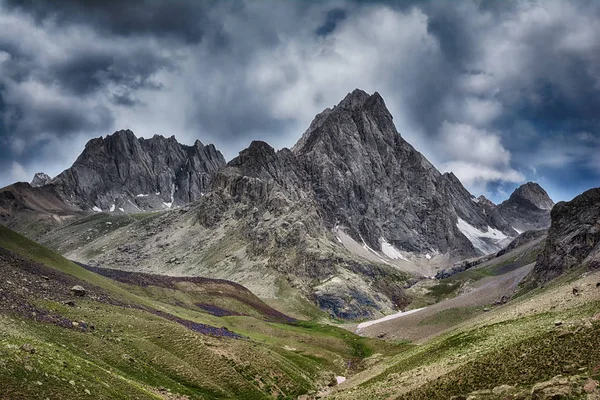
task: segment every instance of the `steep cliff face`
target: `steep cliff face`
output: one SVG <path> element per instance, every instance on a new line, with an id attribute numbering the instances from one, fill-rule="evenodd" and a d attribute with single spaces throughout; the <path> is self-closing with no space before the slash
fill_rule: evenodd
<path id="1" fill-rule="evenodd" d="M 83 152 L 71 167 L 56 177 L 52 182 L 64 199 L 84 209 L 97 211 L 126 212 L 136 212 L 169 208 L 176 205 L 182 205 L 196 200 L 207 191 L 212 178 L 217 170 L 226 163 L 223 157 L 212 145 L 204 146 L 199 140 L 192 146 L 180 145 L 174 137 L 166 138 L 157 135 L 150 139 L 137 138 L 130 130 L 122 130 L 103 138 L 94 139 L 88 142 Z"/>
<path id="2" fill-rule="evenodd" d="M 585 267 L 595 269 L 600 267 L 600 187 L 586 191 L 569 202 L 560 202 L 553 207 L 551 214 L 551 223 L 543 252 L 539 257 L 530 277 L 530 282 L 537 284 L 542 284 L 574 268 Z"/>
<path id="3" fill-rule="evenodd" d="M 528 182 L 515 190 L 508 199 L 500 204 L 497 208 L 500 214 L 517 230 L 521 232 L 529 230 L 547 229 L 550 225 L 550 211 L 553 207 L 554 203 L 543 188 L 536 183 L 532 182 Z"/>
<path id="4" fill-rule="evenodd" d="M 389 244 L 397 250 L 423 255 L 448 254 L 453 258 L 464 258 L 480 252 L 489 252 L 501 248 L 495 243 L 517 233 L 498 214 L 488 215 L 453 174 L 441 174 L 422 154 L 417 151 L 397 132 L 385 103 L 378 93 L 370 95 L 360 90 L 354 90 L 339 105 L 318 115 L 293 150 L 306 172 L 328 223 L 343 226 L 355 241 L 362 241 L 372 249 L 380 250 Z"/>

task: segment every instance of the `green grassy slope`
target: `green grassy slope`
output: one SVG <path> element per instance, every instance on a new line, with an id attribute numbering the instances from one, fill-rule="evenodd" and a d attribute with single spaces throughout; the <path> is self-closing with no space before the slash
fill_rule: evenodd
<path id="1" fill-rule="evenodd" d="M 246 399 L 293 398 L 306 393 L 314 393 L 331 381 L 334 375 L 347 375 L 361 370 L 364 358 L 376 352 L 394 353 L 403 348 L 375 340 L 358 337 L 344 330 L 316 323 L 296 323 L 270 318 L 268 307 L 253 297 L 254 305 L 240 304 L 240 299 L 222 293 L 218 296 L 188 282 L 148 285 L 120 282 L 90 271 L 4 227 L 0 227 L 0 388 L 0 399 L 26 398 L 31 399 L 59 398 L 64 399 L 99 398 L 178 399 L 182 398 L 215 399 L 241 398 Z M 244 315 L 217 316 L 195 305 L 199 302 Z M 76 297 L 69 290 L 75 283 L 87 290 L 85 297 Z"/>

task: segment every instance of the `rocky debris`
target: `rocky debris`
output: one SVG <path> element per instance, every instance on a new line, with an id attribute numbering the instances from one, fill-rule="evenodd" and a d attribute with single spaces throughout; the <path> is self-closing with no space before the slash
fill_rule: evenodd
<path id="1" fill-rule="evenodd" d="M 554 322 L 554 325 L 557 326 L 561 326 L 563 325 L 563 321 L 559 320 L 558 320 Z"/>
<path id="2" fill-rule="evenodd" d="M 492 394 L 497 396 L 508 395 L 515 393 L 517 390 L 515 386 L 509 385 L 503 384 L 505 385 L 500 385 L 493 388 L 492 390 Z"/>
<path id="3" fill-rule="evenodd" d="M 505 295 L 501 297 L 501 299 L 495 301 L 494 304 L 495 305 L 502 305 L 507 303 L 510 299 L 510 297 Z"/>
<path id="4" fill-rule="evenodd" d="M 496 257 L 496 255 L 493 254 L 485 256 L 479 258 L 466 260 L 455 263 L 449 268 L 445 268 L 437 272 L 435 276 L 436 279 L 444 279 L 474 267 L 490 260 Z"/>
<path id="5" fill-rule="evenodd" d="M 578 395 L 581 395 L 582 389 L 578 384 L 579 378 L 578 376 L 568 377 L 564 377 L 559 375 L 548 381 L 539 383 L 533 386 L 531 393 L 531 400 L 545 400 L 564 399 L 573 398 Z"/>
<path id="6" fill-rule="evenodd" d="M 560 202 L 554 206 L 551 213 L 552 223 L 549 229 L 544 248 L 538 259 L 529 279 L 529 283 L 539 286 L 572 269 L 584 266 L 594 269 L 600 267 L 600 187 L 586 191 L 569 202 Z"/>
<path id="7" fill-rule="evenodd" d="M 71 288 L 71 292 L 75 295 L 81 297 L 85 296 L 86 292 L 86 289 L 79 285 L 76 285 Z"/>
<path id="8" fill-rule="evenodd" d="M 23 351 L 31 354 L 35 354 L 36 350 L 32 345 L 28 343 L 25 343 L 19 348 Z"/>
<path id="9" fill-rule="evenodd" d="M 500 214 L 511 226 L 520 231 L 547 229 L 550 225 L 550 211 L 553 207 L 554 203 L 543 188 L 536 183 L 532 182 L 528 182 L 515 190 L 508 199 L 496 207 Z"/>
<path id="10" fill-rule="evenodd" d="M 87 210 L 117 212 L 139 212 L 145 210 L 166 209 L 195 201 L 208 191 L 212 179 L 219 168 L 225 165 L 225 160 L 219 151 L 212 145 L 204 146 L 200 141 L 196 141 L 193 146 L 180 145 L 174 137 L 167 138 L 157 135 L 149 139 L 138 138 L 129 130 L 120 130 L 111 135 L 90 140 L 82 153 L 71 167 L 52 180 L 51 184 L 56 187 L 64 199 L 76 204 L 81 208 Z"/>
<path id="11" fill-rule="evenodd" d="M 598 393 L 598 389 L 599 385 L 598 381 L 589 378 L 583 388 L 584 392 L 588 394 Z"/>

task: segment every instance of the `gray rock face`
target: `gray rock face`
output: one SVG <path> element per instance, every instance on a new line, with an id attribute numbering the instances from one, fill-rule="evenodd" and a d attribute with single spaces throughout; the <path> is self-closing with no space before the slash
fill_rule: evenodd
<path id="1" fill-rule="evenodd" d="M 560 202 L 553 207 L 551 214 L 551 223 L 543 252 L 539 256 L 531 275 L 530 280 L 537 285 L 542 284 L 572 269 L 584 266 L 591 268 L 600 268 L 600 187 L 586 191 L 569 202 Z"/>
<path id="2" fill-rule="evenodd" d="M 477 202 L 453 174 L 442 174 L 421 154 L 405 141 L 397 131 L 383 100 L 378 93 L 371 95 L 356 89 L 337 106 L 318 115 L 293 150 L 306 172 L 315 194 L 329 225 L 340 224 L 346 227 L 350 235 L 359 242 L 364 240 L 372 249 L 380 250 L 382 238 L 398 249 L 419 253 L 446 253 L 456 259 L 469 257 L 480 252 L 458 227 L 459 218 L 484 233 L 490 228 L 497 229 L 507 236 L 517 236 L 509 224 L 496 212 L 490 212 Z"/>
<path id="3" fill-rule="evenodd" d="M 330 231 L 323 219 L 321 207 L 316 200 L 306 173 L 294 154 L 288 149 L 276 151 L 265 142 L 255 141 L 224 168 L 219 170 L 213 182 L 211 192 L 201 200 L 195 208 L 199 220 L 207 229 L 226 230 L 226 235 L 241 236 L 247 259 L 257 261 L 264 260 L 269 270 L 283 277 L 293 287 L 300 288 L 304 295 L 336 318 L 353 319 L 373 316 L 374 312 L 405 306 L 407 301 L 402 289 L 406 276 L 390 267 L 371 264 L 365 260 L 357 261 L 335 243 Z"/>
<path id="4" fill-rule="evenodd" d="M 150 139 L 137 138 L 130 130 L 122 130 L 103 138 L 92 139 L 88 142 L 83 152 L 71 167 L 59 175 L 52 181 L 66 201 L 88 210 L 135 212 L 169 208 L 195 201 L 206 192 L 215 173 L 225 162 L 223 156 L 211 145 L 205 146 L 198 140 L 192 147 L 179 144 L 174 137 L 166 138 L 157 135 Z"/>
<path id="5" fill-rule="evenodd" d="M 46 174 L 42 172 L 39 172 L 35 174 L 31 184 L 32 187 L 40 187 L 46 185 L 52 181 L 51 177 Z"/>
<path id="6" fill-rule="evenodd" d="M 515 190 L 507 200 L 501 203 L 498 207 L 499 213 L 516 229 L 520 231 L 547 229 L 550 225 L 550 211 L 553 207 L 554 203 L 543 188 L 536 183 L 528 182 Z"/>

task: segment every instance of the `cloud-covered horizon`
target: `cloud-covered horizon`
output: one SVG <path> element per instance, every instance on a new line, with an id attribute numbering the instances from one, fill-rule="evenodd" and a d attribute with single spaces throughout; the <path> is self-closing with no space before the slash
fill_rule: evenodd
<path id="1" fill-rule="evenodd" d="M 143 137 L 175 135 L 180 142 L 191 144 L 195 139 L 214 144 L 229 160 L 253 140 L 264 140 L 277 148 L 293 146 L 318 112 L 334 105 L 355 88 L 383 95 L 399 132 L 441 170 L 454 172 L 474 195 L 484 194 L 498 202 L 518 185 L 530 180 L 539 181 L 555 200 L 567 200 L 590 187 L 599 186 L 600 110 L 600 4 L 592 1 L 501 2 L 478 0 L 459 2 L 367 2 L 336 0 L 321 2 L 267 1 L 230 2 L 179 0 L 164 2 L 144 0 L 117 2 L 64 0 L 60 2 L 0 0 L 0 169 L 0 187 L 18 180 L 29 180 L 39 170 L 54 176 L 71 165 L 89 139 L 127 128 Z"/>

